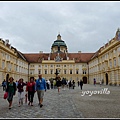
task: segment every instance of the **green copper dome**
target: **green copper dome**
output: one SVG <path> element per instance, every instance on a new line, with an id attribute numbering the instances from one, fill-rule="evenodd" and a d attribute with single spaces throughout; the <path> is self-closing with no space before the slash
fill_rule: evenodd
<path id="1" fill-rule="evenodd" d="M 64 41 L 60 40 L 56 40 L 55 42 L 54 40 L 54 44 L 53 42 L 52 47 L 57 46 L 65 46 L 66 48 L 66 45 Z"/>
<path id="2" fill-rule="evenodd" d="M 58 46 L 62 46 L 67 47 L 64 41 L 62 40 L 61 39 L 60 33 L 57 37 L 57 41 L 56 39 L 52 45 L 52 47 Z"/>

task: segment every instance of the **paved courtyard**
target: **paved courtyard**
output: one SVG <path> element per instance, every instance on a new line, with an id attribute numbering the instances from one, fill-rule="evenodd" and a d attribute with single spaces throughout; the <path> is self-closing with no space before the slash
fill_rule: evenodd
<path id="1" fill-rule="evenodd" d="M 20 107 L 18 107 L 18 101 L 17 92 L 16 95 L 14 97 L 13 102 L 12 109 L 9 110 L 7 100 L 4 100 L 3 97 L 4 92 L 2 91 L 2 87 L 0 87 L 0 118 L 28 118 L 26 119 L 33 118 L 40 118 L 38 119 L 47 118 L 83 118 L 81 119 L 88 118 L 120 118 L 120 87 L 116 86 L 108 86 L 104 85 L 100 87 L 99 85 L 93 86 L 95 85 L 91 85 L 85 84 L 84 83 L 83 90 L 82 90 L 76 85 L 75 89 L 64 88 L 66 89 L 64 91 L 61 87 L 60 92 L 58 95 L 57 89 L 51 89 L 46 91 L 44 97 L 43 106 L 41 109 L 38 104 L 37 94 L 35 92 L 34 102 L 34 106 L 28 106 L 24 101 L 24 104 Z"/>

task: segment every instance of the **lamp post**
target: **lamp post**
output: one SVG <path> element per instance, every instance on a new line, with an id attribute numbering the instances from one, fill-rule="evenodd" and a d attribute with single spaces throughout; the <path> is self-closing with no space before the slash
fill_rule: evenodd
<path id="1" fill-rule="evenodd" d="M 56 68 L 55 76 L 56 74 L 55 80 L 57 80 L 57 77 L 59 73 L 57 69 Z"/>

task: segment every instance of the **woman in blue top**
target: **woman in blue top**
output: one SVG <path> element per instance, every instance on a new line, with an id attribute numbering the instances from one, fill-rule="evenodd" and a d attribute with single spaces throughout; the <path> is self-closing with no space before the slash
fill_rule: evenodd
<path id="1" fill-rule="evenodd" d="M 43 77 L 42 79 L 42 75 L 41 74 L 37 76 L 40 77 L 36 80 L 36 84 L 35 89 L 36 89 L 39 102 L 40 107 L 42 107 L 44 105 L 42 104 L 43 100 L 44 92 L 46 92 L 46 81 Z"/>
<path id="2" fill-rule="evenodd" d="M 7 83 L 5 79 L 4 79 L 3 83 L 2 81 L 3 91 L 6 91 L 6 87 Z"/>

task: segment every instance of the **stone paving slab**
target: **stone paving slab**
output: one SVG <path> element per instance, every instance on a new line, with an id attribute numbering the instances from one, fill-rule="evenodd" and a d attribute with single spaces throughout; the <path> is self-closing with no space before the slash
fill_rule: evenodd
<path id="1" fill-rule="evenodd" d="M 2 91 L 2 87 L 0 87 L 0 118 L 54 118 L 80 118 L 120 118 L 120 87 L 114 86 L 106 86 L 104 85 L 100 87 L 99 85 L 96 85 L 96 87 L 93 85 L 84 84 L 83 89 L 82 91 L 80 88 L 81 87 L 76 86 L 75 89 L 64 88 L 66 89 L 64 91 L 61 87 L 60 92 L 59 94 L 57 91 L 57 89 L 51 89 L 46 91 L 44 97 L 43 105 L 45 105 L 41 108 L 39 107 L 38 102 L 37 93 L 35 93 L 33 105 L 34 103 L 34 106 L 29 106 L 25 103 L 20 107 L 18 107 L 18 99 L 17 94 L 14 96 L 13 101 L 12 109 L 9 110 L 7 100 L 4 100 L 3 97 L 4 92 Z M 104 89 L 105 88 L 110 91 L 110 94 L 92 94 L 90 97 L 89 94 L 87 94 L 88 91 L 92 91 L 95 93 L 95 91 L 100 91 Z M 83 96 L 83 92 L 85 92 L 87 93 Z"/>

